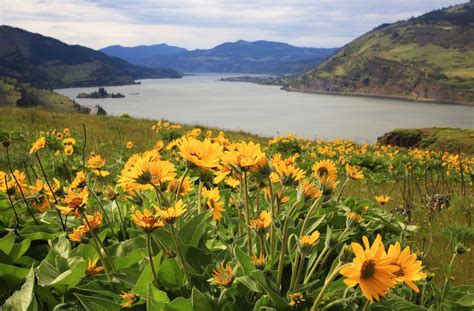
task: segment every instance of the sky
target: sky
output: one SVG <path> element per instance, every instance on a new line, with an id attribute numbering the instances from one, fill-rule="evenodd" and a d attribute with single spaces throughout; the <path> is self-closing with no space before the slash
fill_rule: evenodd
<path id="1" fill-rule="evenodd" d="M 243 40 L 265 40 L 285 42 L 298 46 L 313 47 L 339 47 L 381 24 L 409 18 L 432 10 L 468 1 L 450 0 L 234 0 L 138 0 L 132 1 L 112 0 L 0 0 L 0 24 L 10 25 L 56 38 L 70 44 L 78 44 L 97 49 L 116 44 L 129 46 L 165 43 L 190 49 L 201 48 L 210 48 L 224 42 Z"/>

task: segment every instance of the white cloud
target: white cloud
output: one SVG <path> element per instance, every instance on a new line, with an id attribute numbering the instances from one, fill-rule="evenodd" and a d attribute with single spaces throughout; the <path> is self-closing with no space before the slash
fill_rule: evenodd
<path id="1" fill-rule="evenodd" d="M 331 0 L 263 0 L 259 1 L 243 0 L 228 1 L 224 0 L 161 0 L 157 1 L 145 0 L 130 1 L 118 0 L 47 0 L 24 0 L 18 1 L 0 0 L 0 22 L 51 36 L 72 44 L 79 44 L 95 48 L 99 48 L 113 44 L 132 45 L 157 43 L 164 42 L 189 48 L 209 48 L 225 41 L 266 39 L 286 42 L 302 46 L 331 47 L 340 46 L 378 25 L 385 22 L 394 22 L 438 8 L 464 2 L 460 0 Z"/>

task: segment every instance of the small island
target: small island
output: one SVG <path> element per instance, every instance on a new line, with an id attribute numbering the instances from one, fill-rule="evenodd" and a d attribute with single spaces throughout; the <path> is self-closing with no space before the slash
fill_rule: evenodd
<path id="1" fill-rule="evenodd" d="M 120 93 L 108 93 L 103 87 L 99 87 L 97 91 L 94 91 L 90 93 L 86 93 L 84 92 L 77 95 L 77 98 L 123 98 L 126 96 Z"/>

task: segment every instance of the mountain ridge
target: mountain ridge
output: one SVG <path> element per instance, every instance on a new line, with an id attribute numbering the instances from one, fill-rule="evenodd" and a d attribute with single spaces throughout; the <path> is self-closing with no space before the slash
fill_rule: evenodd
<path id="1" fill-rule="evenodd" d="M 78 45 L 69 45 L 57 39 L 3 24 L 0 28 L 0 76 L 10 77 L 25 83 L 31 83 L 34 87 L 53 88 L 87 86 L 134 84 L 136 79 L 145 78 L 159 78 L 168 77 L 177 78 L 181 75 L 174 70 L 165 68 L 150 69 L 130 64 L 122 59 L 113 57 L 86 47 Z"/>
<path id="2" fill-rule="evenodd" d="M 253 41 L 238 40 L 234 42 L 224 42 L 212 48 L 208 49 L 180 50 L 176 53 L 172 54 L 154 54 L 141 52 L 141 56 L 139 51 L 140 46 L 134 47 L 137 51 L 135 55 L 127 55 L 124 59 L 138 65 L 153 67 L 166 64 L 175 69 L 181 72 L 222 72 L 245 73 L 288 73 L 303 72 L 311 66 L 317 65 L 335 52 L 338 48 L 320 48 L 298 47 L 286 43 L 263 40 Z M 99 50 L 114 56 L 124 56 L 123 48 L 121 52 L 116 48 L 107 47 Z"/>

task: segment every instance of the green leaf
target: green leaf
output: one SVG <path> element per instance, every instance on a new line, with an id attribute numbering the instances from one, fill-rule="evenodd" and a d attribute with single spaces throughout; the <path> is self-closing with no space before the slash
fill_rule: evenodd
<path id="1" fill-rule="evenodd" d="M 26 277 L 26 281 L 19 290 L 14 293 L 5 303 L 0 310 L 9 311 L 34 311 L 38 310 L 38 306 L 34 294 L 35 277 L 33 269 L 32 267 Z"/>
<path id="2" fill-rule="evenodd" d="M 142 236 L 129 240 L 124 241 L 119 244 L 115 247 L 109 250 L 113 259 L 115 267 L 118 269 L 127 268 L 142 260 L 147 257 L 147 253 L 146 242 Z"/>
<path id="3" fill-rule="evenodd" d="M 63 235 L 54 240 L 50 240 L 49 243 L 51 249 L 53 249 L 56 254 L 62 257 L 67 258 L 69 257 L 71 249 L 71 244 L 69 240 Z"/>
<path id="4" fill-rule="evenodd" d="M 247 276 L 236 277 L 235 280 L 240 283 L 247 287 L 249 289 L 255 292 L 261 293 L 262 292 L 257 286 L 256 282 L 250 277 L 246 275 Z"/>
<path id="5" fill-rule="evenodd" d="M 177 298 L 170 303 L 168 305 L 166 310 L 181 311 L 194 311 L 191 300 L 180 297 L 178 298 Z"/>
<path id="6" fill-rule="evenodd" d="M 208 295 L 204 294 L 201 292 L 195 287 L 193 287 L 192 292 L 192 298 L 191 296 L 192 301 L 192 305 L 194 308 L 194 310 L 215 310 L 215 307 L 213 299 Z"/>
<path id="7" fill-rule="evenodd" d="M 180 287 L 184 286 L 185 277 L 184 273 L 179 266 L 175 258 L 165 258 L 160 267 L 157 273 L 159 282 L 166 287 Z"/>
<path id="8" fill-rule="evenodd" d="M 457 303 L 468 307 L 473 307 L 474 309 L 474 294 L 470 293 L 472 294 L 468 294 L 462 297 L 456 301 Z"/>
<path id="9" fill-rule="evenodd" d="M 148 284 L 152 282 L 153 280 L 150 264 L 146 265 L 131 292 L 141 297 L 147 297 L 148 288 Z M 159 269 L 160 263 L 162 256 L 162 252 L 159 252 L 154 258 L 155 269 Z"/>
<path id="10" fill-rule="evenodd" d="M 267 294 L 274 305 L 277 309 L 285 309 L 287 306 L 287 302 L 285 298 L 281 297 L 276 289 L 269 284 L 268 283 L 263 271 L 258 270 L 254 270 L 251 274 L 252 278 L 254 278 L 258 284 L 262 287 Z"/>
<path id="11" fill-rule="evenodd" d="M 183 225 L 183 227 L 179 230 L 178 235 L 179 239 L 181 240 L 183 244 L 195 247 L 198 247 L 200 239 L 205 231 L 207 225 L 208 225 L 209 221 L 208 216 L 209 218 L 210 211 L 206 211 L 194 217 Z"/>
<path id="12" fill-rule="evenodd" d="M 163 305 L 160 303 L 166 303 L 170 302 L 170 300 L 165 292 L 162 291 L 157 289 L 153 284 L 153 282 L 149 282 L 151 283 L 148 283 L 148 289 L 146 299 L 147 310 L 158 310 Z"/>
<path id="13" fill-rule="evenodd" d="M 78 284 L 81 279 L 85 274 L 86 262 L 82 259 L 69 269 L 63 272 L 58 271 L 58 269 L 49 263 L 45 260 L 42 261 L 38 268 L 37 277 L 38 275 L 38 283 L 43 286 L 51 286 L 63 292 L 69 287 L 73 287 Z"/>
<path id="14" fill-rule="evenodd" d="M 117 311 L 121 310 L 121 309 L 120 305 L 119 305 L 113 301 L 103 298 L 102 298 L 91 296 L 82 295 L 77 293 L 74 293 L 74 295 L 84 307 L 86 310 L 97 311 L 95 310 L 112 311 Z"/>
<path id="15" fill-rule="evenodd" d="M 22 284 L 28 274 L 30 270 L 31 269 L 22 268 L 11 265 L 4 264 L 0 263 L 0 280 L 3 285 L 13 289 Z"/>
<path id="16" fill-rule="evenodd" d="M 418 311 L 427 310 L 426 308 L 416 305 L 412 303 L 401 297 L 391 294 L 381 301 L 370 305 L 370 310 L 382 311 L 386 310 L 409 311 Z"/>
<path id="17" fill-rule="evenodd" d="M 48 240 L 53 239 L 64 234 L 62 231 L 58 231 L 57 225 L 51 225 L 30 225 L 21 230 L 20 234 L 23 239 L 28 239 L 32 241 L 37 240 Z"/>
<path id="18" fill-rule="evenodd" d="M 114 298 L 118 297 L 116 296 L 118 295 L 113 293 L 111 288 L 108 287 L 102 283 L 98 281 L 95 280 L 79 286 L 77 286 L 73 289 L 81 292 L 99 294 L 106 297 Z"/>
<path id="19" fill-rule="evenodd" d="M 14 233 L 12 232 L 10 232 L 2 238 L 0 240 L 0 251 L 2 251 L 6 254 L 10 254 L 10 252 L 12 249 L 14 245 L 15 239 Z"/>
<path id="20" fill-rule="evenodd" d="M 31 244 L 31 242 L 29 239 L 25 239 L 19 243 L 14 244 L 14 245 L 10 252 L 10 257 L 15 261 L 25 254 L 26 252 L 29 248 Z"/>
<path id="21" fill-rule="evenodd" d="M 234 247 L 234 254 L 244 271 L 244 274 L 249 275 L 250 275 L 250 273 L 256 269 L 251 260 L 249 256 L 238 247 Z"/>

